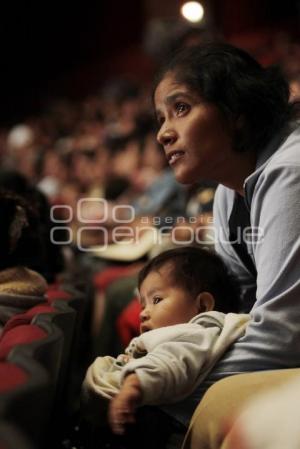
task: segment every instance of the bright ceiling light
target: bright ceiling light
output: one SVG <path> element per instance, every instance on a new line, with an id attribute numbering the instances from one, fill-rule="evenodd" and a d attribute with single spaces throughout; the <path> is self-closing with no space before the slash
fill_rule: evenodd
<path id="1" fill-rule="evenodd" d="M 185 19 L 191 22 L 196 23 L 201 21 L 203 17 L 204 13 L 204 9 L 202 5 L 198 2 L 194 1 L 190 1 L 183 4 L 181 8 L 181 13 Z"/>

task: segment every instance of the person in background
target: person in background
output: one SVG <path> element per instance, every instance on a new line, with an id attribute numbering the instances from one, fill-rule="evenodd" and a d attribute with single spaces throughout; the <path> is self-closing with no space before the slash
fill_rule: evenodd
<path id="1" fill-rule="evenodd" d="M 38 248 L 34 247 L 31 251 L 35 264 L 32 268 L 44 276 L 48 283 L 52 283 L 56 281 L 57 277 L 62 273 L 65 267 L 65 262 L 62 247 L 51 240 L 51 229 L 56 225 L 51 221 L 50 206 L 46 197 L 38 188 L 34 186 L 21 174 L 13 170 L 0 170 L 0 188 L 4 191 L 9 192 L 23 198 L 26 203 L 30 205 L 33 210 L 35 210 L 38 217 L 36 232 L 36 237 L 39 242 Z"/>
<path id="2" fill-rule="evenodd" d="M 1 214 L 0 226 L 0 329 L 14 314 L 23 312 L 40 303 L 45 302 L 44 296 L 47 288 L 47 283 L 44 277 L 35 270 L 39 263 L 40 239 L 38 214 L 22 198 L 7 192 L 0 191 L 0 216 Z"/>

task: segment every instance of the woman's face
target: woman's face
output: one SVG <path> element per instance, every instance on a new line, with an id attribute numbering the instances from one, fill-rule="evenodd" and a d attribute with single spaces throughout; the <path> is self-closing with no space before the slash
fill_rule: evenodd
<path id="1" fill-rule="evenodd" d="M 232 131 L 217 107 L 212 104 L 206 103 L 185 84 L 178 83 L 173 74 L 168 72 L 156 88 L 154 99 L 157 117 L 160 127 L 157 137 L 159 142 L 163 145 L 169 164 L 173 169 L 177 180 L 182 183 L 193 183 L 201 179 L 212 180 L 223 183 L 230 177 L 231 163 L 234 153 L 232 146 Z"/>

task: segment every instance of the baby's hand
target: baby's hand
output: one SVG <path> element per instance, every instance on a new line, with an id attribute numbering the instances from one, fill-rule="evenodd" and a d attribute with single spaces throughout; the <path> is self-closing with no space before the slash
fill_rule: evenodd
<path id="1" fill-rule="evenodd" d="M 135 423 L 135 410 L 141 399 L 142 394 L 139 380 L 136 374 L 130 374 L 125 380 L 121 388 L 119 393 L 110 401 L 108 416 L 109 422 L 113 432 L 116 434 L 122 435 L 125 430 L 126 424 Z"/>

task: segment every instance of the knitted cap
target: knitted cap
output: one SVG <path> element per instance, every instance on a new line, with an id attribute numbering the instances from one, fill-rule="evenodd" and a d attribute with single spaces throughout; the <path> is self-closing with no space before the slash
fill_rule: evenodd
<path id="1" fill-rule="evenodd" d="M 40 274 L 25 267 L 19 266 L 21 267 L 16 267 L 10 268 L 0 271 L 0 293 L 5 293 L 21 295 L 39 296 L 43 296 L 45 294 L 47 287 L 47 282 Z"/>

